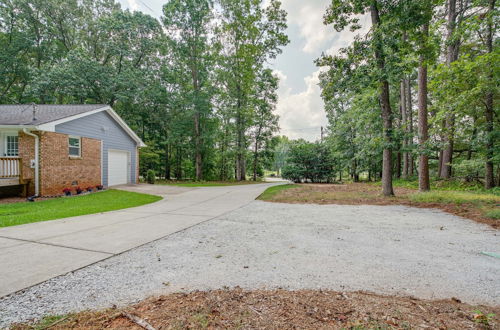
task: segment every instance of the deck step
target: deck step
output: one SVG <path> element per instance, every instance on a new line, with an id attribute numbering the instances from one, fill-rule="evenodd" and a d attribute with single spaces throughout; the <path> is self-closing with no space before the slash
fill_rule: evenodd
<path id="1" fill-rule="evenodd" d="M 18 176 L 14 178 L 0 178 L 0 187 L 3 186 L 7 186 L 18 185 L 20 184 Z"/>

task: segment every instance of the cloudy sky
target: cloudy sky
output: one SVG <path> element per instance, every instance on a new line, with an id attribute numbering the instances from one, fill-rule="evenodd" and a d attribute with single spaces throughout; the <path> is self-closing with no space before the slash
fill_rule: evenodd
<path id="1" fill-rule="evenodd" d="M 347 45 L 351 42 L 353 35 L 349 32 L 338 33 L 330 26 L 323 26 L 323 16 L 330 0 L 282 0 L 283 7 L 288 13 L 288 28 L 287 32 L 290 42 L 281 55 L 270 64 L 280 78 L 279 99 L 277 111 L 280 116 L 281 134 L 294 138 L 302 138 L 313 141 L 319 138 L 321 126 L 326 126 L 327 122 L 318 85 L 319 68 L 315 66 L 313 61 L 323 53 L 335 53 L 338 49 Z M 128 8 L 132 10 L 138 10 L 160 18 L 162 5 L 166 0 L 119 0 L 124 8 Z"/>

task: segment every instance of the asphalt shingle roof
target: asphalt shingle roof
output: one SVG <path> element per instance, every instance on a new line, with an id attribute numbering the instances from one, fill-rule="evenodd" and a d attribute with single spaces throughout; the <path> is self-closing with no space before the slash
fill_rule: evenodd
<path id="1" fill-rule="evenodd" d="M 22 105 L 0 105 L 0 125 L 36 125 L 48 123 L 68 117 L 95 110 L 107 106 L 100 104 L 89 104 L 67 105 L 36 105 L 36 111 L 35 116 L 36 120 L 33 120 L 33 106 L 30 104 L 26 104 Z"/>

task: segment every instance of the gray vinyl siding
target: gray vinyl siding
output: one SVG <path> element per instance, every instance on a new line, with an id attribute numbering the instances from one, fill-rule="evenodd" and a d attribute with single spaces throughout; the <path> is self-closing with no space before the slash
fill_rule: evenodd
<path id="1" fill-rule="evenodd" d="M 103 168 L 102 172 L 103 176 L 103 185 L 108 186 L 108 150 L 111 149 L 125 150 L 129 152 L 131 161 L 129 178 L 130 182 L 134 183 L 136 179 L 136 162 L 137 154 L 136 150 L 137 144 L 107 112 L 103 111 L 80 118 L 71 121 L 56 125 L 55 130 L 57 132 L 72 135 L 98 139 L 103 141 Z"/>

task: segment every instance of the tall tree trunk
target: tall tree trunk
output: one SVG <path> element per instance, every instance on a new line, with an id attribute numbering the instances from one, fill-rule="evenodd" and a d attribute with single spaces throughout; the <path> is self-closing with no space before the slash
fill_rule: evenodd
<path id="1" fill-rule="evenodd" d="M 258 156 L 258 152 L 254 152 L 253 167 L 253 181 L 257 181 L 257 172 Z"/>
<path id="2" fill-rule="evenodd" d="M 176 171 L 175 175 L 177 180 L 181 180 L 182 178 L 182 150 L 179 146 L 176 151 Z"/>
<path id="3" fill-rule="evenodd" d="M 437 173 L 437 177 L 441 177 L 442 170 L 443 164 L 443 150 L 439 150 L 437 153 L 438 164 Z M 443 141 L 445 140 L 444 136 L 441 136 Z M 445 126 L 444 124 L 443 122 L 443 126 Z"/>
<path id="4" fill-rule="evenodd" d="M 170 155 L 170 146 L 167 142 L 165 145 L 165 178 L 166 180 L 170 180 L 171 178 L 171 174 Z"/>
<path id="5" fill-rule="evenodd" d="M 355 159 L 353 159 L 352 164 L 352 178 L 354 182 L 359 182 L 359 176 L 357 172 L 357 160 Z"/>
<path id="6" fill-rule="evenodd" d="M 441 160 L 440 177 L 448 180 L 451 176 L 451 167 L 453 155 L 455 126 L 455 116 L 453 112 L 449 111 L 445 118 L 445 122 L 444 147 Z M 459 49 L 460 43 L 454 34 L 457 23 L 457 19 L 456 0 L 448 0 L 448 13 L 447 36 L 447 44 L 446 64 L 449 66 L 458 59 Z"/>
<path id="7" fill-rule="evenodd" d="M 385 79 L 381 79 L 379 82 L 379 94 L 381 109 L 381 114 L 383 122 L 385 145 L 383 151 L 382 180 L 383 196 L 390 196 L 394 195 L 392 183 L 392 149 L 391 145 L 392 141 L 392 125 L 391 110 L 389 94 L 389 82 Z M 382 41 L 375 39 L 375 55 L 379 69 L 384 72 L 385 66 L 385 60 L 382 48 Z M 380 23 L 380 19 L 376 0 L 373 0 L 370 8 L 372 25 L 377 29 Z"/>
<path id="8" fill-rule="evenodd" d="M 497 186 L 500 186 L 500 165 L 498 165 L 497 168 Z"/>
<path id="9" fill-rule="evenodd" d="M 194 135 L 195 149 L 195 177 L 197 181 L 202 180 L 202 156 L 201 147 L 202 143 L 201 138 L 201 128 L 200 117 L 201 119 L 200 110 L 199 94 L 200 88 L 198 79 L 198 71 L 196 65 L 193 65 L 191 70 L 192 82 L 194 93 L 194 116 L 193 120 L 194 124 Z"/>
<path id="10" fill-rule="evenodd" d="M 254 150 L 253 165 L 253 181 L 257 181 L 257 168 L 258 160 L 259 142 L 262 129 L 262 126 L 259 126 L 257 133 L 256 133 Z"/>
<path id="11" fill-rule="evenodd" d="M 426 56 L 422 53 L 419 58 L 418 79 L 418 127 L 420 151 L 419 162 L 419 191 L 429 191 L 430 189 L 429 171 L 427 150 L 425 150 L 428 139 L 428 121 L 427 98 L 427 69 Z M 429 24 L 425 23 L 422 27 L 422 46 L 421 50 L 423 51 L 429 31 Z"/>
<path id="12" fill-rule="evenodd" d="M 243 106 L 241 86 L 240 88 L 239 84 L 237 89 L 238 95 L 237 107 L 236 128 L 237 148 L 236 155 L 236 159 L 235 163 L 236 169 L 235 173 L 236 175 L 236 180 L 241 181 L 246 180 L 246 161 L 244 137 L 244 121 L 242 115 L 242 110 Z"/>
<path id="13" fill-rule="evenodd" d="M 413 133 L 414 131 L 412 102 L 411 85 L 411 80 L 409 75 L 406 80 L 406 98 L 407 106 L 406 104 L 408 122 L 407 126 L 408 138 L 408 148 L 413 151 Z M 414 172 L 414 163 L 413 154 L 411 150 L 408 154 L 408 172 L 409 176 L 413 176 Z"/>
<path id="14" fill-rule="evenodd" d="M 200 114 L 197 110 L 194 116 L 195 136 L 195 172 L 196 180 L 198 181 L 203 179 L 202 170 L 202 160 L 201 145 Z"/>
<path id="15" fill-rule="evenodd" d="M 223 137 L 221 145 L 221 159 L 220 176 L 220 180 L 223 181 L 229 178 L 229 175 L 227 163 L 227 157 L 226 153 L 229 148 L 228 144 L 229 134 L 229 125 L 228 121 L 225 117 L 223 120 L 224 128 L 224 130 Z"/>
<path id="16" fill-rule="evenodd" d="M 409 154 L 407 150 L 408 146 L 408 139 L 407 135 L 408 127 L 408 118 L 407 103 L 406 96 L 407 98 L 406 87 L 406 77 L 404 77 L 401 82 L 400 89 L 400 99 L 401 113 L 401 117 L 403 128 L 405 132 L 402 143 L 403 150 L 402 159 L 403 164 L 402 173 L 403 179 L 407 179 L 409 175 Z"/>
<path id="17" fill-rule="evenodd" d="M 494 132 L 494 95 L 492 90 L 489 90 L 486 96 L 485 107 L 486 129 L 487 138 L 486 149 L 486 162 L 485 167 L 486 171 L 485 184 L 485 189 L 490 189 L 495 186 L 494 173 L 494 165 L 493 163 L 495 139 Z M 493 53 L 493 17 L 492 17 L 495 6 L 495 0 L 490 0 L 488 12 L 490 16 L 488 19 L 487 44 L 488 53 Z M 494 79 L 492 69 L 495 63 L 491 63 L 489 77 L 490 81 Z"/>
<path id="18" fill-rule="evenodd" d="M 396 172 L 395 175 L 397 179 L 401 179 L 402 169 L 402 146 L 404 145 L 404 141 L 398 142 L 397 152 L 396 159 L 396 164 L 395 168 Z M 401 103 L 400 101 L 399 108 L 399 112 L 397 124 L 398 130 L 400 133 L 403 127 L 403 116 L 402 111 L 403 113 L 403 107 Z"/>
<path id="19" fill-rule="evenodd" d="M 400 179 L 401 178 L 402 166 L 402 153 L 400 152 L 398 152 L 396 158 L 396 178 Z"/>

